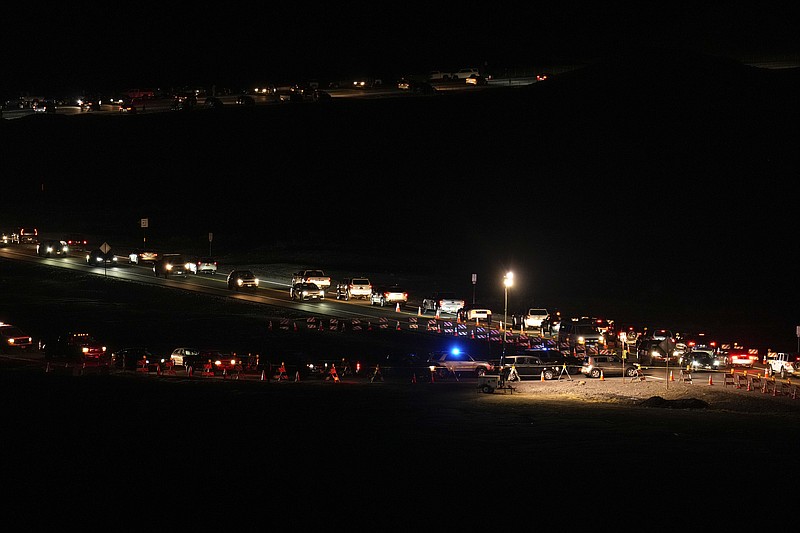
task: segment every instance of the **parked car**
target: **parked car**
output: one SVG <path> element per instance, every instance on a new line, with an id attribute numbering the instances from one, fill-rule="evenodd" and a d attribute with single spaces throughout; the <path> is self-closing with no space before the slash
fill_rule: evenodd
<path id="1" fill-rule="evenodd" d="M 580 373 L 583 362 L 583 358 L 564 354 L 558 350 L 546 348 L 543 349 L 535 348 L 523 350 L 522 355 L 532 355 L 537 357 L 546 363 L 557 366 L 560 374 L 565 365 L 567 372 L 571 375 L 576 375 Z"/>
<path id="2" fill-rule="evenodd" d="M 32 348 L 32 337 L 26 334 L 19 327 L 9 324 L 0 322 L 0 353 L 8 353 L 19 350 L 28 350 Z"/>
<path id="3" fill-rule="evenodd" d="M 398 286 L 394 286 L 390 287 L 382 287 L 374 288 L 370 297 L 371 305 L 379 305 L 382 307 L 388 305 L 395 305 L 399 304 L 401 307 L 408 302 L 408 293 Z"/>
<path id="4" fill-rule="evenodd" d="M 477 360 L 470 355 L 457 349 L 445 352 L 433 352 L 428 356 L 427 364 L 435 367 L 435 372 L 442 377 L 455 373 L 458 374 L 466 373 L 477 376 L 482 376 L 494 369 L 493 365 L 490 361 Z"/>
<path id="5" fill-rule="evenodd" d="M 344 278 L 341 282 L 337 284 L 336 291 L 337 291 L 336 296 L 337 300 L 349 300 L 353 298 L 369 300 L 372 293 L 372 285 L 369 279 L 365 277 L 361 277 L 359 278 Z"/>
<path id="6" fill-rule="evenodd" d="M 128 370 L 135 370 L 141 367 L 142 360 L 148 371 L 153 371 L 157 370 L 158 366 L 163 366 L 168 359 L 167 357 L 155 355 L 146 347 L 130 347 L 117 350 L 111 353 L 111 364 L 116 368 Z"/>
<path id="7" fill-rule="evenodd" d="M 290 289 L 290 296 L 292 300 L 301 301 L 313 300 L 320 301 L 324 299 L 325 295 L 325 291 L 313 283 L 299 283 L 294 285 Z"/>
<path id="8" fill-rule="evenodd" d="M 99 249 L 94 249 L 86 255 L 86 263 L 91 265 L 100 266 L 111 266 L 116 265 L 118 260 L 116 256 L 112 251 L 104 252 Z"/>
<path id="9" fill-rule="evenodd" d="M 542 375 L 547 380 L 551 380 L 558 377 L 561 371 L 561 367 L 555 362 L 551 361 L 546 361 L 535 355 L 531 354 L 524 354 L 522 355 L 515 355 L 505 356 L 503 360 L 503 378 L 510 381 L 530 379 L 541 379 Z M 517 373 L 510 374 L 512 365 Z"/>
<path id="10" fill-rule="evenodd" d="M 242 269 L 232 270 L 229 274 L 226 281 L 228 289 L 232 290 L 249 289 L 257 289 L 259 285 L 259 280 L 251 270 Z"/>
<path id="11" fill-rule="evenodd" d="M 623 376 L 632 377 L 636 375 L 638 371 L 638 367 L 634 364 L 627 364 L 621 357 L 614 355 L 593 355 L 585 357 L 581 372 L 586 375 L 593 378 L 599 378 L 602 376 Z"/>
<path id="12" fill-rule="evenodd" d="M 166 278 L 173 276 L 178 276 L 186 278 L 190 270 L 188 262 L 181 254 L 163 254 L 161 258 L 155 261 L 152 268 L 153 272 L 156 277 L 162 276 Z"/>
<path id="13" fill-rule="evenodd" d="M 62 240 L 43 240 L 37 244 L 37 254 L 42 257 L 67 257 L 69 254 L 69 247 L 66 241 Z"/>

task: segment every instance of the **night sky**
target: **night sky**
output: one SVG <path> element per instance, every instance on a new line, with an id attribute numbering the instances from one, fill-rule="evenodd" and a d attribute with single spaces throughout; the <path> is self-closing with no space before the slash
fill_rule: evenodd
<path id="1" fill-rule="evenodd" d="M 796 73 L 750 69 L 728 58 L 798 55 L 797 13 L 783 8 L 642 8 L 638 11 L 559 2 L 557 6 L 518 8 L 468 3 L 457 10 L 403 4 L 398 12 L 386 13 L 386 5 L 206 8 L 144 7 L 45 11 L 38 17 L 19 17 L 3 31 L 3 91 L 41 93 L 141 86 L 243 85 L 266 80 L 340 79 L 360 75 L 394 76 L 475 65 L 491 69 L 585 63 L 589 66 L 505 97 L 439 98 L 429 102 L 342 102 L 327 109 L 286 108 L 240 120 L 185 117 L 144 130 L 108 125 L 12 125 L 3 128 L 4 175 L 15 178 L 5 190 L 24 198 L 45 178 L 53 195 L 42 214 L 64 224 L 70 214 L 86 214 L 80 203 L 59 203 L 59 193 L 100 208 L 96 218 L 72 220 L 83 231 L 101 218 L 107 224 L 149 216 L 176 232 L 204 235 L 212 229 L 195 212 L 223 213 L 212 231 L 275 245 L 289 241 L 348 243 L 358 236 L 372 255 L 387 254 L 387 243 L 401 243 L 401 263 L 458 281 L 445 288 L 471 292 L 470 273 L 478 272 L 487 299 L 503 298 L 500 281 L 506 268 L 519 272 L 514 300 L 581 314 L 595 313 L 658 327 L 682 316 L 689 326 L 779 338 L 786 350 L 794 347 L 800 292 L 796 281 L 798 118 Z M 366 212 L 326 200 L 315 210 L 300 212 L 287 209 L 298 179 L 311 184 L 328 200 L 346 187 L 363 187 L 372 199 L 400 202 L 400 211 Z M 256 194 L 233 197 L 225 187 L 235 178 L 258 184 Z M 211 176 L 216 185 L 210 189 L 192 185 L 199 176 Z M 255 231 L 247 236 L 223 220 L 234 220 Z M 317 227 L 333 228 L 321 240 Z M 444 251 L 450 261 L 432 260 Z"/>

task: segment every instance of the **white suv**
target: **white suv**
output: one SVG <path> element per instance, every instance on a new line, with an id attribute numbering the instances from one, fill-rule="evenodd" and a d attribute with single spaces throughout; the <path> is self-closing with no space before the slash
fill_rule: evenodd
<path id="1" fill-rule="evenodd" d="M 434 352 L 428 357 L 428 362 L 432 367 L 436 367 L 437 373 L 441 375 L 451 373 L 469 373 L 478 376 L 482 376 L 493 370 L 493 366 L 491 362 L 475 359 L 471 356 L 458 350 L 454 350 L 449 352 Z"/>

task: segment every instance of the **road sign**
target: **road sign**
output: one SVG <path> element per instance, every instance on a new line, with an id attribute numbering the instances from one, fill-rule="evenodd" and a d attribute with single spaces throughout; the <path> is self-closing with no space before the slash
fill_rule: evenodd
<path id="1" fill-rule="evenodd" d="M 148 218 L 142 218 L 141 221 L 141 227 L 143 228 L 147 228 L 149 224 L 149 222 Z"/>
<path id="2" fill-rule="evenodd" d="M 111 248 L 109 244 L 105 242 L 100 246 L 100 250 L 105 254 L 107 254 L 110 250 Z"/>

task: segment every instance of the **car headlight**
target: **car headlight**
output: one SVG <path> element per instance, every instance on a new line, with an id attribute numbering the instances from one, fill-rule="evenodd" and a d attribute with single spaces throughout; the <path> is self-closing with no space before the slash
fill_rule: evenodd
<path id="1" fill-rule="evenodd" d="M 236 281 L 236 284 L 241 287 L 243 284 L 243 280 L 240 278 L 239 277 Z"/>

